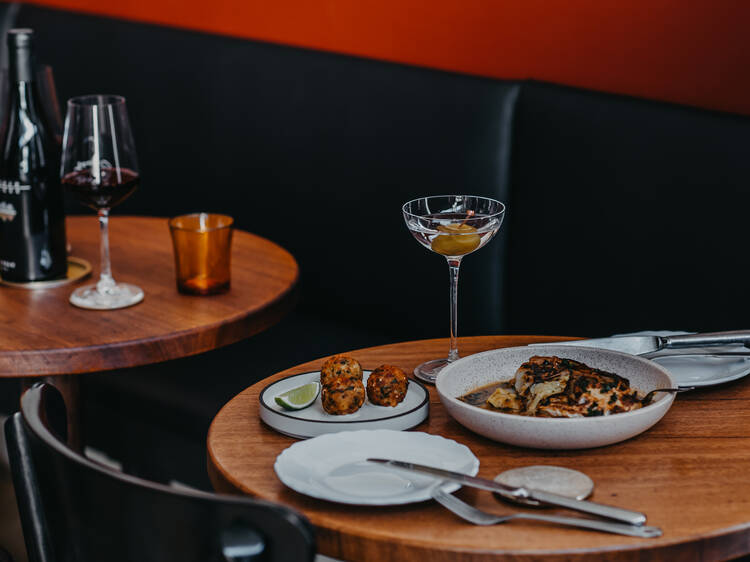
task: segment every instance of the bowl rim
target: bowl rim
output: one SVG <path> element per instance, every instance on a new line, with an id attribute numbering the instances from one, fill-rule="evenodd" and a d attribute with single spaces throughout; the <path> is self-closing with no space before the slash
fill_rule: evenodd
<path id="1" fill-rule="evenodd" d="M 481 415 L 496 416 L 513 420 L 522 420 L 527 423 L 549 423 L 553 422 L 570 424 L 579 423 L 603 423 L 592 420 L 620 420 L 645 415 L 644 412 L 655 412 L 657 407 L 669 409 L 676 396 L 674 392 L 656 400 L 647 406 L 632 411 L 608 415 L 577 417 L 548 417 L 526 416 L 501 412 L 497 412 L 473 406 L 445 393 L 440 387 L 441 378 L 445 380 L 447 372 L 449 375 L 454 366 L 465 360 L 508 350 L 518 350 L 528 348 L 528 345 L 497 348 L 481 352 L 463 357 L 445 367 L 438 375 L 435 382 L 435 387 L 441 400 L 448 399 L 452 404 L 472 412 L 477 412 Z M 565 345 L 563 346 L 550 343 L 537 346 L 533 348 L 541 351 L 550 348 L 568 349 L 573 348 L 579 350 L 596 351 L 608 355 L 624 357 L 644 363 L 649 367 L 658 371 L 665 376 L 669 382 L 669 387 L 674 389 L 674 382 L 669 372 L 659 364 L 643 357 L 612 350 L 582 346 Z"/>

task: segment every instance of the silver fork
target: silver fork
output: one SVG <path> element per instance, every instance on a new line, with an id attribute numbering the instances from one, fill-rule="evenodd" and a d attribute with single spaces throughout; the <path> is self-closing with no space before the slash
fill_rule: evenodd
<path id="1" fill-rule="evenodd" d="M 516 519 L 534 520 L 607 532 L 645 538 L 655 538 L 661 536 L 662 532 L 660 528 L 651 526 L 639 526 L 589 519 L 560 516 L 523 513 L 516 513 L 502 516 L 490 514 L 482 511 L 443 491 L 439 485 L 432 490 L 432 497 L 446 508 L 465 520 L 478 525 L 490 525 L 501 524 Z"/>
<path id="2" fill-rule="evenodd" d="M 645 406 L 649 405 L 655 394 L 660 392 L 669 393 L 679 393 L 693 390 L 697 387 L 693 386 L 684 386 L 686 387 L 670 388 L 663 388 L 655 389 L 646 394 L 640 402 Z"/>

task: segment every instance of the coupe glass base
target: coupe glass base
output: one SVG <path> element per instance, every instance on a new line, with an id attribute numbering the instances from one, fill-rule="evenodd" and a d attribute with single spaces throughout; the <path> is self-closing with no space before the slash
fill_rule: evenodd
<path id="1" fill-rule="evenodd" d="M 88 285 L 76 289 L 70 296 L 70 303 L 80 308 L 98 310 L 110 310 L 128 307 L 137 304 L 142 301 L 144 297 L 144 293 L 142 289 L 134 285 L 125 283 L 119 283 L 106 292 L 99 292 L 96 288 L 96 284 Z"/>
<path id="2" fill-rule="evenodd" d="M 434 384 L 439 372 L 451 362 L 446 358 L 444 359 L 431 360 L 418 365 L 414 370 L 414 376 L 421 381 Z"/>

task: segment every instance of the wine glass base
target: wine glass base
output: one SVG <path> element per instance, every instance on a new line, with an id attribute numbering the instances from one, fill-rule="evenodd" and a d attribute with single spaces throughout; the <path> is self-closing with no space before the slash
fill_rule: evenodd
<path id="1" fill-rule="evenodd" d="M 451 363 L 447 358 L 443 359 L 430 360 L 419 365 L 413 371 L 415 377 L 420 380 L 427 383 L 434 384 L 438 374 L 446 366 Z"/>
<path id="2" fill-rule="evenodd" d="M 144 291 L 135 285 L 124 283 L 118 283 L 111 289 L 105 293 L 98 292 L 96 288 L 96 284 L 88 285 L 76 289 L 71 295 L 69 301 L 75 306 L 86 309 L 99 310 L 110 310 L 124 308 L 137 304 L 143 300 L 144 296 Z"/>

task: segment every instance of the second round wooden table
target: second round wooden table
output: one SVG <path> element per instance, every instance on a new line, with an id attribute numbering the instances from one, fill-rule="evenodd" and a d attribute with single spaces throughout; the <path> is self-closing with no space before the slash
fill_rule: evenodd
<path id="1" fill-rule="evenodd" d="M 110 219 L 110 236 L 112 267 L 115 280 L 139 285 L 146 292 L 143 302 L 128 308 L 107 311 L 87 310 L 72 306 L 67 299 L 75 287 L 99 278 L 99 230 L 96 216 L 72 216 L 67 219 L 67 236 L 74 256 L 88 260 L 93 266 L 92 278 L 56 288 L 33 290 L 0 286 L 0 377 L 23 377 L 28 385 L 37 378 L 54 376 L 50 381 L 62 390 L 74 420 L 76 407 L 76 374 L 133 367 L 160 362 L 205 352 L 246 338 L 278 322 L 292 308 L 299 273 L 296 261 L 287 251 L 271 241 L 241 230 L 235 230 L 232 246 L 231 289 L 227 294 L 200 297 L 181 294 L 177 292 L 172 246 L 166 218 L 116 216 Z"/>
<path id="2" fill-rule="evenodd" d="M 273 472 L 275 457 L 296 440 L 275 432 L 260 422 L 258 396 L 263 387 L 274 379 L 320 368 L 321 358 L 272 376 L 240 393 L 221 410 L 212 423 L 208 438 L 208 469 L 213 484 L 217 491 L 248 494 L 294 507 L 306 515 L 316 527 L 319 550 L 324 554 L 349 561 L 444 561 L 473 562 L 503 559 L 522 560 L 722 560 L 750 553 L 750 487 L 747 476 L 750 465 L 750 377 L 732 383 L 680 395 L 666 416 L 649 431 L 622 443 L 590 450 L 564 451 L 531 450 L 504 445 L 476 435 L 450 418 L 431 387 L 431 416 L 414 430 L 443 436 L 468 446 L 480 460 L 479 476 L 491 479 L 504 470 L 521 466 L 552 464 L 580 470 L 591 476 L 596 486 L 592 500 L 646 512 L 650 524 L 661 527 L 665 534 L 657 539 L 641 539 L 516 520 L 497 527 L 481 527 L 466 523 L 434 502 L 387 507 L 366 507 L 337 504 L 304 496 L 284 486 Z M 442 356 L 448 347 L 445 339 L 388 345 L 351 352 L 368 370 L 388 362 L 408 370 L 425 360 Z M 523 336 L 461 338 L 460 349 L 464 355 L 494 348 L 563 339 Z M 464 487 L 456 494 L 469 503 L 491 512 L 506 513 L 522 509 L 499 502 L 491 493 Z"/>
<path id="3" fill-rule="evenodd" d="M 164 361 L 211 350 L 257 333 L 278 321 L 293 303 L 291 298 L 298 279 L 298 267 L 292 255 L 271 241 L 240 230 L 235 231 L 232 249 L 231 289 L 227 294 L 202 297 L 177 293 L 171 241 L 166 218 L 138 217 L 114 217 L 109 221 L 112 267 L 115 280 L 136 284 L 145 291 L 144 301 L 132 307 L 108 311 L 80 309 L 69 304 L 68 298 L 74 287 L 98 279 L 99 259 L 99 230 L 96 216 L 74 216 L 67 219 L 67 235 L 74 256 L 87 259 L 93 267 L 92 277 L 74 284 L 39 291 L 0 286 L 0 334 L 3 343 L 0 352 L 0 377 L 30 377 L 90 372 L 131 367 Z"/>

